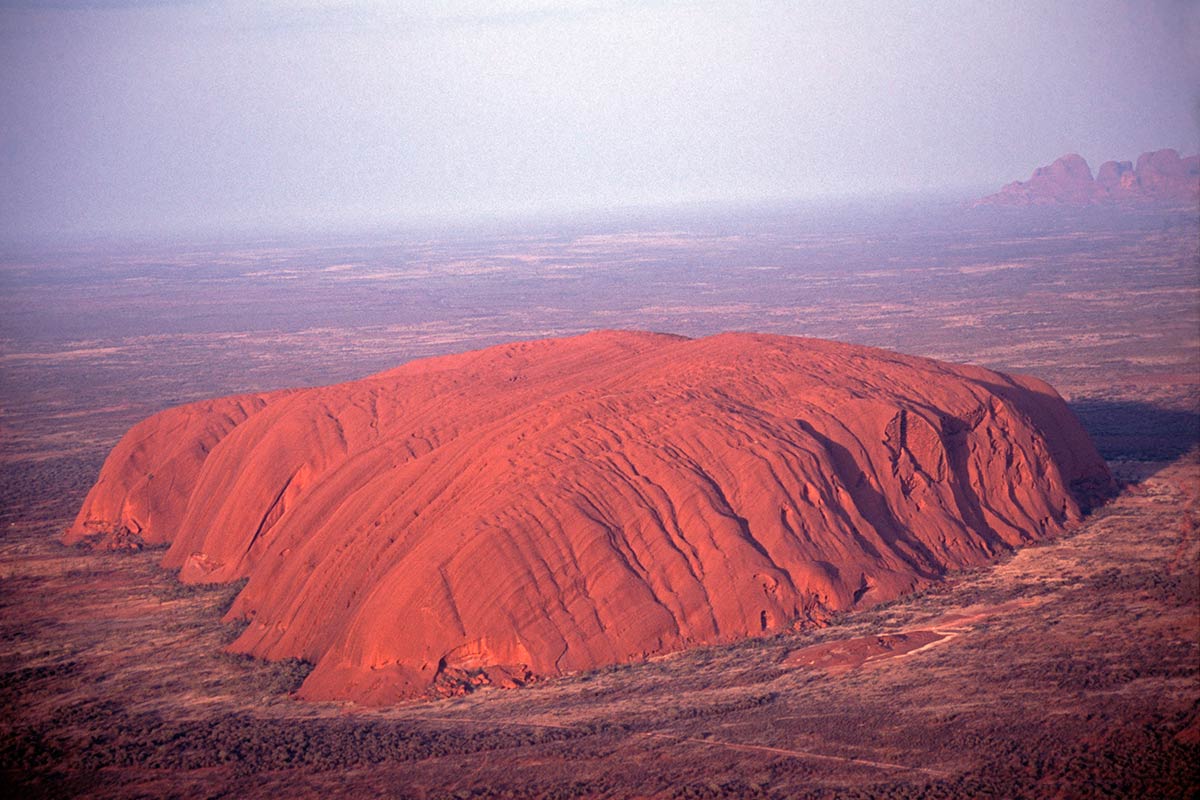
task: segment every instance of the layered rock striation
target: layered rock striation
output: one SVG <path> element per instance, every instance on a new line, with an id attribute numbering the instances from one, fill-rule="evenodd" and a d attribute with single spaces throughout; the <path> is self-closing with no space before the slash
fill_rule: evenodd
<path id="1" fill-rule="evenodd" d="M 1136 163 L 1111 161 L 1102 164 L 1094 179 L 1089 165 L 1081 156 L 1074 154 L 1063 156 L 1050 165 L 1038 168 L 1028 181 L 1017 181 L 1004 186 L 1000 191 L 979 200 L 975 205 L 1016 207 L 1042 206 L 1143 205 L 1175 207 L 1195 207 L 1200 201 L 1200 155 L 1183 158 L 1172 148 L 1141 154 Z"/>
<path id="2" fill-rule="evenodd" d="M 888 600 L 956 569 L 982 563 L 1015 546 L 1059 533 L 1112 488 L 1106 467 L 1062 399 L 1044 382 L 836 342 L 730 333 L 697 340 L 639 332 L 601 332 L 577 337 L 526 342 L 415 362 L 357 381 L 328 387 L 210 400 L 165 411 L 135 426 L 109 456 L 65 541 L 170 543 L 163 560 L 187 582 L 248 580 L 228 615 L 250 621 L 232 649 L 270 659 L 300 657 L 316 663 L 301 696 L 384 704 L 423 694 L 440 676 L 485 670 L 546 676 L 785 629 L 841 609 Z"/>

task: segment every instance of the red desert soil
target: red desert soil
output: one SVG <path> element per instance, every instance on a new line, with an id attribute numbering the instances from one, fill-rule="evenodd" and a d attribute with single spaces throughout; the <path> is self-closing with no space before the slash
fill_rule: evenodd
<path id="1" fill-rule="evenodd" d="M 867 663 L 902 656 L 943 640 L 950 634 L 939 631 L 922 629 L 890 634 L 884 634 L 850 639 L 802 648 L 792 653 L 782 664 L 786 667 L 819 667 L 832 675 L 858 667 Z"/>
<path id="2" fill-rule="evenodd" d="M 207 401 L 165 411 L 135 426 L 114 449 L 65 539 L 106 544 L 171 543 L 162 562 L 188 582 L 248 581 L 227 615 L 252 621 L 231 648 L 270 659 L 299 657 L 317 664 L 301 689 L 302 697 L 388 704 L 482 669 L 500 682 L 556 674 L 799 626 L 835 611 L 891 600 L 952 570 L 983 563 L 1014 546 L 1058 534 L 1113 485 L 1106 466 L 1060 397 L 1042 381 L 821 340 L 733 333 L 698 340 L 635 332 L 607 332 L 525 343 L 415 362 L 353 383 Z"/>
<path id="3" fill-rule="evenodd" d="M 865 665 L 918 653 L 930 647 L 971 630 L 973 625 L 997 614 L 1006 613 L 1034 603 L 1023 601 L 1015 601 L 999 605 L 969 609 L 970 613 L 946 615 L 935 620 L 933 627 L 907 630 L 838 640 L 803 647 L 790 652 L 781 665 L 790 668 L 800 667 L 821 669 L 830 674 L 839 674 Z"/>

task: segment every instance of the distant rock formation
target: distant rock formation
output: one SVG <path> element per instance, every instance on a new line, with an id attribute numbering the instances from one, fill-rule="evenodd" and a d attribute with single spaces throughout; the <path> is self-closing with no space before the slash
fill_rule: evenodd
<path id="1" fill-rule="evenodd" d="M 832 612 L 893 599 L 954 569 L 981 564 L 1014 546 L 1058 534 L 1113 487 L 1106 466 L 1061 398 L 1043 381 L 828 341 L 733 333 L 697 340 L 639 332 L 602 332 L 571 338 L 525 342 L 411 363 L 361 380 L 328 387 L 227 398 L 172 408 L 137 424 L 114 449 L 64 541 L 123 546 L 138 542 L 171 543 L 162 561 L 187 582 L 248 580 L 228 615 L 250 621 L 232 649 L 270 659 L 300 657 L 316 663 L 300 695 L 382 705 L 448 686 L 447 681 L 514 683 L 687 647 L 786 630 Z"/>
<path id="2" fill-rule="evenodd" d="M 976 206 L 1060 206 L 1135 205 L 1177 207 L 1194 207 L 1200 204 L 1200 155 L 1183 158 L 1173 148 L 1142 154 L 1135 163 L 1111 161 L 1102 164 L 1094 179 L 1087 163 L 1081 156 L 1074 154 L 1063 156 L 1050 165 L 1036 170 L 1028 181 L 1017 181 L 1004 186 L 1000 191 L 976 202 Z"/>

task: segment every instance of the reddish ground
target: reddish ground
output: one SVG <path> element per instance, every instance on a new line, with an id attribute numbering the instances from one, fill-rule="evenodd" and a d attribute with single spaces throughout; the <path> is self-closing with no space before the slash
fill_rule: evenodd
<path id="1" fill-rule="evenodd" d="M 0 793 L 26 797 L 279 796 L 524 797 L 1193 797 L 1200 786 L 1200 553 L 1196 525 L 1200 466 L 1182 455 L 1196 442 L 1200 363 L 1195 214 L 1013 219 L 1000 224 L 964 213 L 958 220 L 906 209 L 894 218 L 816 221 L 790 211 L 762 224 L 744 217 L 595 231 L 398 242 L 179 247 L 6 257 L 0 269 L 0 679 Z M 477 690 L 461 697 L 373 712 L 342 704 L 298 702 L 291 694 L 311 668 L 302 662 L 265 663 L 223 652 L 240 630 L 219 621 L 237 587 L 183 585 L 157 566 L 162 552 L 86 553 L 58 545 L 109 449 L 135 421 L 171 405 L 213 395 L 346 380 L 419 356 L 539 336 L 617 326 L 700 335 L 736 328 L 831 337 L 1040 376 L 1061 390 L 1126 487 L 1121 496 L 1070 537 L 1022 550 L 990 569 L 965 573 L 901 602 L 833 619 L 825 631 L 767 637 L 533 684 L 519 691 Z M 798 648 L 920 630 L 1013 601 L 1026 602 L 923 649 L 834 675 L 781 663 Z"/>
<path id="2" fill-rule="evenodd" d="M 965 609 L 966 613 L 945 615 L 934 620 L 931 628 L 912 629 L 854 638 L 840 639 L 799 648 L 789 653 L 782 665 L 795 668 L 816 668 L 830 674 L 836 674 L 890 659 L 918 653 L 940 642 L 971 632 L 976 624 L 998 614 L 1010 613 L 1035 603 L 1035 601 L 1014 601 L 1004 604 Z"/>
<path id="3" fill-rule="evenodd" d="M 866 664 L 904 655 L 945 639 L 950 633 L 932 630 L 921 629 L 849 639 L 801 648 L 792 652 L 782 664 L 788 667 L 805 667 L 821 669 L 828 673 L 833 674 L 860 667 Z"/>

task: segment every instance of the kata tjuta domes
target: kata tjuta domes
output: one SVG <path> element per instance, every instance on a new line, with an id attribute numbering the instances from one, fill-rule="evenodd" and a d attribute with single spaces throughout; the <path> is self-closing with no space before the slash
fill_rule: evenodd
<path id="1" fill-rule="evenodd" d="M 1028 181 L 1017 181 L 1004 186 L 1000 191 L 979 200 L 975 205 L 990 206 L 1066 206 L 1123 205 L 1195 208 L 1200 201 L 1200 156 L 1181 157 L 1175 149 L 1164 149 L 1142 154 L 1135 164 L 1128 161 L 1109 161 L 1102 164 L 1094 178 L 1086 161 L 1076 153 L 1063 156 L 1050 165 L 1038 168 Z"/>
<path id="2" fill-rule="evenodd" d="M 301 690 L 302 696 L 386 703 L 424 693 L 440 678 L 470 670 L 549 675 L 778 630 L 834 610 L 889 600 L 954 568 L 977 564 L 1012 546 L 1058 533 L 1112 485 L 1105 465 L 1062 399 L 1043 381 L 828 341 L 731 333 L 697 340 L 641 332 L 601 332 L 576 337 L 525 342 L 415 362 L 361 380 L 320 388 L 210 400 L 164 411 L 136 425 L 112 451 L 65 541 L 170 543 L 163 560 L 187 582 L 248 580 L 228 615 L 251 620 L 232 649 L 267 658 L 301 657 L 316 664 Z"/>

